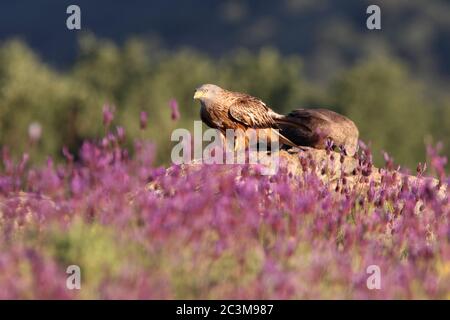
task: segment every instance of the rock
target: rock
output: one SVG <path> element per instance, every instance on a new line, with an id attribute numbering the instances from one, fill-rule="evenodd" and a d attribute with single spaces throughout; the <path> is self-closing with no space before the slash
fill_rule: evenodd
<path id="1" fill-rule="evenodd" d="M 338 152 L 309 148 L 308 149 L 295 152 L 280 151 L 281 162 L 287 167 L 288 171 L 297 176 L 302 175 L 305 170 L 313 171 L 325 182 L 333 189 L 337 188 L 345 176 L 346 186 L 352 188 L 361 188 L 361 192 L 365 190 L 372 184 L 377 187 L 384 183 L 390 183 L 397 186 L 400 189 L 404 182 L 417 185 L 429 182 L 431 187 L 439 186 L 438 197 L 443 198 L 447 196 L 447 185 L 439 183 L 438 179 L 427 177 L 420 178 L 411 175 L 405 174 L 395 170 L 390 171 L 372 166 L 369 168 L 360 168 L 359 161 L 356 157 L 341 156 Z"/>
<path id="2" fill-rule="evenodd" d="M 404 182 L 418 185 L 424 183 L 430 183 L 431 187 L 435 187 L 439 185 L 439 180 L 432 178 L 419 178 L 415 176 L 404 174 L 398 171 L 390 171 L 372 166 L 359 166 L 359 160 L 355 155 L 354 157 L 344 156 L 337 152 L 311 148 L 302 148 L 302 150 L 287 151 L 283 150 L 279 150 L 280 166 L 284 168 L 295 177 L 300 177 L 305 171 L 310 172 L 314 171 L 320 179 L 326 183 L 333 190 L 339 190 L 343 187 L 344 179 L 346 188 L 359 188 L 361 192 L 365 192 L 369 188 L 371 184 L 375 187 L 385 184 L 390 184 L 395 185 L 400 189 Z M 199 170 L 202 166 L 202 160 L 194 160 L 188 164 L 181 165 L 182 174 L 188 170 Z M 447 196 L 447 185 L 440 185 L 438 195 L 442 198 Z M 158 189 L 158 186 L 153 182 L 147 185 L 147 189 L 152 190 Z M 224 164 L 224 171 L 229 170 L 230 166 Z M 167 174 L 173 169 L 169 168 Z"/>

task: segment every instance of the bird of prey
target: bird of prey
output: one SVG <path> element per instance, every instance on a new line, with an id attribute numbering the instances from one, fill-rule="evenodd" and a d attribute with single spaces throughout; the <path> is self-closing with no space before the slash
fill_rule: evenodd
<path id="1" fill-rule="evenodd" d="M 325 148 L 325 142 L 328 137 L 337 145 L 343 145 L 349 155 L 349 150 L 353 150 L 353 144 L 357 143 L 358 136 L 356 126 L 348 119 L 331 111 L 321 109 L 317 112 L 313 109 L 302 109 L 294 110 L 287 116 L 278 114 L 259 99 L 243 93 L 229 91 L 212 84 L 204 84 L 197 88 L 193 98 L 200 100 L 201 106 L 200 115 L 203 122 L 210 127 L 218 129 L 224 136 L 227 129 L 240 130 L 245 131 L 250 128 L 265 132 L 266 137 L 277 137 L 282 144 L 292 147 L 306 147 Z M 347 146 L 349 140 L 351 143 Z"/>
<path id="2" fill-rule="evenodd" d="M 343 149 L 347 155 L 352 156 L 357 152 L 358 146 L 359 131 L 354 122 L 344 116 L 330 110 L 317 108 L 319 109 L 297 109 L 292 111 L 284 117 L 289 121 L 281 121 L 279 124 L 280 132 L 294 143 L 301 146 L 310 146 L 319 149 L 325 149 L 327 144 L 327 140 L 331 140 L 335 146 Z"/>

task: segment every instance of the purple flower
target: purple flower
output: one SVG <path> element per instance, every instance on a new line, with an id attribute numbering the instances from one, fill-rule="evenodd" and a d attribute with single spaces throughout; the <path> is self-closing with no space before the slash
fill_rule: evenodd
<path id="1" fill-rule="evenodd" d="M 123 142 L 125 139 L 125 129 L 123 127 L 119 126 L 116 129 L 117 133 L 117 137 L 120 142 Z"/>
<path id="2" fill-rule="evenodd" d="M 291 173 L 282 160 L 277 175 L 263 176 L 259 167 L 250 165 L 189 165 L 155 166 L 155 145 L 149 141 L 137 140 L 130 149 L 124 144 L 125 130 L 118 126 L 115 131 L 106 130 L 105 137 L 83 142 L 76 158 L 64 147 L 63 154 L 69 161 L 53 161 L 49 158 L 47 164 L 31 164 L 26 153 L 21 157 L 12 156 L 3 148 L 0 170 L 0 271 L 0 299 L 46 298 L 51 299 L 77 298 L 77 292 L 65 289 L 67 264 L 78 264 L 107 272 L 93 273 L 87 298 L 103 299 L 129 298 L 148 299 L 217 297 L 223 299 L 285 299 L 294 298 L 317 299 L 364 299 L 421 298 L 446 299 L 449 287 L 446 277 L 450 255 L 449 196 L 443 185 L 450 182 L 445 172 L 445 160 L 436 148 L 429 148 L 429 165 L 442 181 L 423 176 L 424 166 L 420 165 L 416 178 L 394 168 L 391 157 L 384 155 L 389 170 L 372 168 L 372 153 L 364 144 L 355 159 L 356 168 L 353 173 L 323 167 L 323 162 L 302 151 L 298 158 L 300 170 Z M 369 290 L 366 285 L 369 265 L 378 265 L 382 273 L 382 290 Z M 105 124 L 111 125 L 114 112 L 107 106 Z M 337 156 L 328 141 L 328 159 Z"/>
<path id="3" fill-rule="evenodd" d="M 147 112 L 143 111 L 141 111 L 140 114 L 140 126 L 141 130 L 143 130 L 147 128 L 148 119 L 148 115 Z"/>
<path id="4" fill-rule="evenodd" d="M 103 124 L 107 127 L 109 127 L 112 122 L 114 118 L 114 108 L 107 104 L 106 103 L 103 107 Z"/>
<path id="5" fill-rule="evenodd" d="M 79 173 L 76 172 L 73 177 L 71 181 L 71 189 L 74 194 L 79 194 L 82 192 L 83 188 L 83 183 Z"/>
<path id="6" fill-rule="evenodd" d="M 427 149 L 427 154 L 430 159 L 430 164 L 432 169 L 433 168 L 437 174 L 440 179 L 443 180 L 445 176 L 445 167 L 447 163 L 447 157 L 443 156 L 440 155 L 441 150 L 442 152 L 443 147 L 442 143 L 438 143 L 436 147 L 434 149 L 432 146 L 428 146 Z"/>
<path id="7" fill-rule="evenodd" d="M 171 119 L 175 121 L 179 119 L 180 117 L 179 109 L 177 100 L 173 98 L 169 101 L 169 105 L 171 109 Z"/>
<path id="8" fill-rule="evenodd" d="M 74 159 L 74 157 L 70 152 L 69 150 L 65 145 L 62 150 L 62 152 L 65 158 L 70 162 L 72 162 Z"/>

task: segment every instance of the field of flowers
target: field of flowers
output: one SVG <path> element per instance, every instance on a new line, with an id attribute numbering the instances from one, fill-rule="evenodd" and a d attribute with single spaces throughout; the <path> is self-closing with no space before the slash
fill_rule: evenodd
<path id="1" fill-rule="evenodd" d="M 360 176 L 367 187 L 361 188 L 348 183 L 344 173 L 333 184 L 324 182 L 311 168 L 318 164 L 302 158 L 303 174 L 293 176 L 283 167 L 273 176 L 260 175 L 258 166 L 240 165 L 210 165 L 153 167 L 154 145 L 142 140 L 135 142 L 133 150 L 124 148 L 124 129 L 109 127 L 113 115 L 106 112 L 107 135 L 99 141 L 85 141 L 76 156 L 64 149 L 65 163 L 55 164 L 50 158 L 44 166 L 31 166 L 26 153 L 20 161 L 12 160 L 5 146 L 0 167 L 0 299 L 116 299 L 202 298 L 277 299 L 333 299 L 450 298 L 450 205 L 447 192 L 438 192 L 448 181 L 444 169 L 447 160 L 438 154 L 439 149 L 428 148 L 428 171 L 423 165 L 418 167 L 415 180 L 404 176 L 399 185 L 392 181 L 402 173 L 395 170 L 389 156 L 380 183 L 371 182 L 368 173 L 372 169 L 368 151 L 360 153 L 355 175 Z M 66 267 L 77 264 L 81 269 L 81 290 L 66 289 Z M 367 267 L 377 265 L 381 273 L 381 288 L 370 290 L 367 286 Z M 141 128 L 146 126 L 146 115 L 141 113 Z M 435 184 L 428 174 L 436 176 L 440 182 Z"/>

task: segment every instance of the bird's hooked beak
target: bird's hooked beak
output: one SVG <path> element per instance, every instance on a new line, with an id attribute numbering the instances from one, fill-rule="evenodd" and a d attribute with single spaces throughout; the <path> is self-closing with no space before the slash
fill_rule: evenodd
<path id="1" fill-rule="evenodd" d="M 199 90 L 196 90 L 193 98 L 195 101 L 195 99 L 199 99 L 204 96 L 204 92 Z"/>

